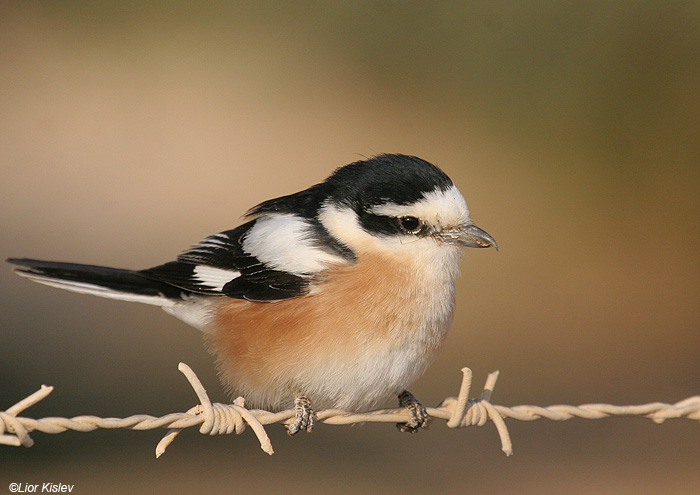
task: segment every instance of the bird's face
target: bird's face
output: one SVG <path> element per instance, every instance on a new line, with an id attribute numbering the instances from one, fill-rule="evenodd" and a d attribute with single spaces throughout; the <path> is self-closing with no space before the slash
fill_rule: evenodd
<path id="1" fill-rule="evenodd" d="M 346 171 L 349 166 L 339 170 L 329 179 L 331 183 L 338 174 L 343 186 L 333 195 L 329 196 L 320 208 L 318 217 L 322 224 L 332 236 L 356 254 L 369 253 L 379 253 L 394 258 L 411 258 L 431 265 L 435 262 L 453 260 L 459 255 L 462 247 L 497 247 L 496 241 L 487 233 L 472 223 L 466 203 L 460 191 L 442 171 L 426 162 L 393 157 L 392 164 L 381 164 L 380 174 L 364 161 L 353 182 Z"/>
<path id="2" fill-rule="evenodd" d="M 496 241 L 487 233 L 474 225 L 469 217 L 469 213 L 466 202 L 456 186 L 454 185 L 445 190 L 437 189 L 425 193 L 420 199 L 413 203 L 407 204 L 395 204 L 390 202 L 370 208 L 370 214 L 377 215 L 384 218 L 384 221 L 394 223 L 399 227 L 396 238 L 401 243 L 429 239 L 445 244 L 468 247 L 497 247 Z"/>
<path id="3" fill-rule="evenodd" d="M 425 193 L 416 201 L 405 204 L 399 204 L 388 201 L 377 204 L 351 206 L 329 202 L 323 205 L 319 214 L 320 221 L 332 236 L 356 253 L 379 252 L 389 256 L 415 256 L 440 257 L 450 254 L 458 254 L 462 247 L 497 247 L 496 241 L 487 233 L 472 223 L 466 203 L 456 186 L 452 186 L 445 190 L 437 189 Z"/>

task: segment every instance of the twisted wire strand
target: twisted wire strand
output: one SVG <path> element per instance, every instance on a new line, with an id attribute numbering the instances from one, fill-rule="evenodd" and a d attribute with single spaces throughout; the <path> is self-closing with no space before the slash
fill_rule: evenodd
<path id="1" fill-rule="evenodd" d="M 198 425 L 200 433 L 209 435 L 240 434 L 249 426 L 256 435 L 262 450 L 271 455 L 275 453 L 264 426 L 275 423 L 290 424 L 296 415 L 293 410 L 274 412 L 246 408 L 242 397 L 237 398 L 232 404 L 211 403 L 206 391 L 192 369 L 181 362 L 178 368 L 187 378 L 201 403 L 183 413 L 174 413 L 159 417 L 147 415 L 135 415 L 125 418 L 103 418 L 85 415 L 71 418 L 51 417 L 35 419 L 18 416 L 21 412 L 47 397 L 53 391 L 53 387 L 42 385 L 38 391 L 0 413 L 0 444 L 30 447 L 34 444 L 30 432 L 37 431 L 55 434 L 70 430 L 88 432 L 99 428 L 108 429 L 125 428 L 139 430 L 162 428 L 170 429 L 156 447 L 156 457 L 160 457 L 181 431 Z M 507 455 L 512 455 L 512 443 L 504 418 L 526 421 L 541 419 L 562 421 L 574 418 L 597 419 L 613 416 L 637 416 L 651 419 L 658 424 L 668 419 L 683 418 L 700 421 L 700 396 L 693 396 L 673 404 L 656 402 L 642 405 L 618 406 L 609 404 L 555 405 L 544 407 L 528 405 L 509 407 L 493 405 L 490 401 L 498 376 L 498 372 L 489 374 L 480 398 L 469 398 L 473 375 L 469 368 L 462 368 L 463 378 L 458 396 L 445 398 L 436 408 L 426 408 L 430 420 L 441 419 L 451 428 L 461 428 L 469 426 L 482 426 L 489 421 L 493 422 L 499 435 L 503 452 Z M 317 413 L 318 420 L 328 424 L 337 425 L 371 422 L 398 423 L 406 422 L 409 417 L 406 409 L 383 409 L 360 413 L 329 409 Z"/>

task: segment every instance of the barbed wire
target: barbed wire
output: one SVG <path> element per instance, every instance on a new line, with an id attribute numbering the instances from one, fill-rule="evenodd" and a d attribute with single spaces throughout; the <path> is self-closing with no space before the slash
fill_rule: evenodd
<path id="1" fill-rule="evenodd" d="M 53 391 L 53 387 L 42 385 L 39 390 L 4 411 L 0 411 L 0 444 L 29 447 L 34 443 L 29 434 L 34 431 L 56 434 L 70 430 L 88 432 L 101 428 L 106 429 L 126 428 L 136 430 L 170 428 L 156 447 L 156 457 L 160 457 L 181 431 L 198 425 L 200 433 L 211 435 L 243 433 L 248 425 L 253 430 L 263 451 L 271 455 L 275 452 L 263 426 L 274 423 L 290 424 L 295 418 L 295 410 L 287 410 L 275 413 L 263 410 L 245 408 L 243 397 L 239 397 L 230 404 L 211 403 L 205 389 L 192 369 L 183 362 L 177 367 L 187 378 L 200 402 L 185 413 L 174 413 L 159 417 L 147 415 L 136 415 L 125 418 L 102 418 L 94 416 L 79 416 L 71 418 L 49 417 L 38 419 L 19 417 L 18 414 L 45 398 Z M 499 435 L 503 452 L 512 456 L 512 443 L 504 418 L 526 421 L 545 419 L 562 421 L 574 418 L 597 419 L 613 416 L 636 416 L 650 419 L 657 423 L 674 418 L 683 418 L 700 421 L 700 396 L 693 396 L 674 404 L 654 403 L 641 405 L 617 406 L 608 404 L 558 405 L 543 407 L 528 405 L 509 407 L 494 405 L 490 402 L 499 372 L 489 373 L 480 398 L 469 399 L 473 372 L 468 368 L 462 368 L 462 383 L 457 397 L 448 397 L 435 408 L 426 408 L 430 420 L 442 419 L 450 429 L 471 426 L 482 426 L 489 421 L 493 422 Z M 403 423 L 410 419 L 406 409 L 383 409 L 360 413 L 329 409 L 317 412 L 318 420 L 326 424 L 341 425 L 372 422 Z"/>

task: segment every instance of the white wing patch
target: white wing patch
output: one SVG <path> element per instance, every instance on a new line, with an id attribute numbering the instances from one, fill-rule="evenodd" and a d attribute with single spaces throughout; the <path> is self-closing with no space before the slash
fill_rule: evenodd
<path id="1" fill-rule="evenodd" d="M 303 218 L 289 214 L 271 214 L 258 219 L 245 236 L 242 245 L 245 252 L 254 256 L 260 261 L 275 269 L 301 276 L 320 271 L 327 267 L 329 263 L 345 263 L 344 259 L 321 249 L 314 245 L 311 227 Z"/>
<path id="2" fill-rule="evenodd" d="M 240 272 L 233 270 L 227 270 L 205 265 L 198 265 L 194 267 L 193 274 L 194 279 L 200 284 L 209 288 L 219 291 L 229 282 L 240 276 Z"/>

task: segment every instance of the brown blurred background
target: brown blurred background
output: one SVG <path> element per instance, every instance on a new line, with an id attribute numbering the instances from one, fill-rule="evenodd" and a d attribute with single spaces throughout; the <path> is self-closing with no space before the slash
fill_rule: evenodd
<path id="1" fill-rule="evenodd" d="M 498 240 L 501 251 L 468 251 L 458 285 L 458 312 L 448 344 L 436 364 L 410 389 L 429 406 L 458 391 L 461 366 L 471 366 L 479 392 L 488 371 L 502 371 L 492 401 L 502 405 L 673 402 L 700 393 L 700 8 L 697 1 L 557 2 L 261 2 L 256 6 L 235 2 L 144 4 L 140 2 L 2 2 L 0 15 L 0 254 L 140 268 L 162 263 L 208 234 L 234 227 L 248 206 L 320 182 L 333 168 L 382 151 L 415 154 L 441 166 L 462 189 L 476 222 Z M 289 439 L 280 426 L 269 430 L 277 453 L 270 458 L 259 450 L 252 434 L 210 438 L 184 432 L 159 461 L 152 452 L 163 431 L 36 434 L 32 449 L 0 447 L 0 495 L 11 482 L 76 484 L 74 493 L 299 492 L 366 493 L 695 494 L 700 481 L 700 424 L 677 419 L 658 425 L 646 419 L 627 419 L 509 422 L 516 455 L 504 457 L 493 425 L 454 431 L 436 422 L 429 432 L 405 437 L 386 424 L 357 427 L 319 426 L 315 434 Z M 154 308 L 62 292 L 18 279 L 6 265 L 0 272 L 0 409 L 5 409 L 46 383 L 57 387 L 52 396 L 24 413 L 29 416 L 165 414 L 189 409 L 197 400 L 176 367 L 180 360 L 194 367 L 215 401 L 227 401 L 197 332 Z"/>

